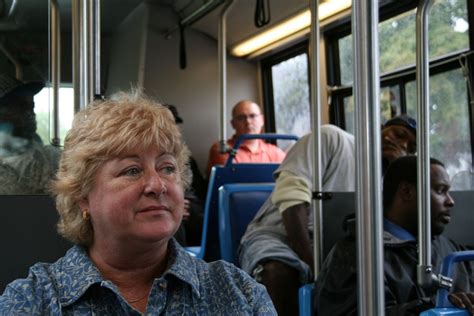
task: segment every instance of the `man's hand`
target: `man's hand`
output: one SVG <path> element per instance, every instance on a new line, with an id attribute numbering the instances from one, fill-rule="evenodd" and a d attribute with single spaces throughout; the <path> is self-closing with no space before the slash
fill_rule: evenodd
<path id="1" fill-rule="evenodd" d="M 457 307 L 466 309 L 472 314 L 470 315 L 474 315 L 474 292 L 459 292 L 455 293 L 451 293 L 448 297 L 452 304 Z"/>

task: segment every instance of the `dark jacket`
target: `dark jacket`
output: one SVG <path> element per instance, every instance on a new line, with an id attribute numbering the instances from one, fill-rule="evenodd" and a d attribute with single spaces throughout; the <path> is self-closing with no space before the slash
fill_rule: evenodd
<path id="1" fill-rule="evenodd" d="M 418 315 L 420 311 L 433 307 L 436 289 L 426 290 L 419 287 L 416 282 L 416 269 L 418 258 L 416 241 L 404 241 L 397 238 L 388 232 L 384 230 L 384 275 L 386 315 Z M 316 307 L 318 316 L 357 315 L 357 275 L 355 241 L 354 234 L 349 234 L 346 238 L 335 245 L 324 262 L 316 284 Z M 432 242 L 432 265 L 434 273 L 439 274 L 443 258 L 451 252 L 467 250 L 444 236 L 436 236 Z M 474 291 L 474 264 L 470 262 L 455 264 L 453 277 L 454 281 L 452 292 L 460 291 L 469 292 Z"/>

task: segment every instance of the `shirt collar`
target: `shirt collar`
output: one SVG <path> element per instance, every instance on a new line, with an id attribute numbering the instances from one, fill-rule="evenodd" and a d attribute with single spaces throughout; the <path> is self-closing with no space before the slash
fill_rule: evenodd
<path id="1" fill-rule="evenodd" d="M 78 246 L 74 246 L 66 254 L 63 258 L 54 265 L 56 271 L 53 273 L 58 276 L 57 281 L 58 290 L 60 294 L 60 299 L 61 305 L 66 306 L 73 304 L 76 301 L 94 284 L 99 284 L 104 280 L 99 271 L 91 261 L 86 252 L 85 248 Z M 169 249 L 168 256 L 169 267 L 162 276 L 171 275 L 184 282 L 189 284 L 197 296 L 200 297 L 199 282 L 195 260 L 172 238 L 168 244 Z"/>
<path id="2" fill-rule="evenodd" d="M 383 222 L 384 230 L 388 232 L 398 239 L 405 241 L 414 241 L 416 240 L 414 236 L 409 232 L 400 226 L 385 218 L 384 217 Z"/>
<path id="3" fill-rule="evenodd" d="M 163 276 L 170 275 L 174 276 L 180 280 L 190 285 L 197 296 L 200 297 L 199 285 L 199 281 L 196 264 L 196 259 L 194 258 L 179 245 L 173 238 L 168 244 L 169 250 L 169 254 L 168 261 L 170 265 L 166 271 Z"/>
<path id="4" fill-rule="evenodd" d="M 253 154 L 255 154 L 264 151 L 264 148 L 262 148 L 263 139 L 254 139 L 256 140 L 258 145 L 254 151 L 252 151 L 243 141 L 240 145 L 239 149 L 244 149 L 249 152 Z M 234 145 L 237 140 L 238 136 L 235 134 L 234 134 L 231 139 L 228 140 L 228 145 L 233 148 Z"/>
<path id="5" fill-rule="evenodd" d="M 74 246 L 67 252 L 65 256 L 54 265 L 53 270 L 53 275 L 56 275 L 58 290 L 60 294 L 60 299 L 61 305 L 66 306 L 72 304 L 77 300 L 93 285 L 102 282 L 103 278 L 88 256 L 85 248 L 78 246 Z"/>

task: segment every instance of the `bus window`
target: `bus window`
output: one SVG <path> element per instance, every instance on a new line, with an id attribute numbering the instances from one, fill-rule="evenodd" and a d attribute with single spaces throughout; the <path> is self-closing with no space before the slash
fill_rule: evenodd
<path id="1" fill-rule="evenodd" d="M 471 189 L 472 153 L 468 89 L 460 61 L 463 55 L 469 53 L 469 30 L 467 0 L 436 0 L 430 12 L 429 20 L 430 90 L 430 142 L 432 156 L 440 159 L 445 163 L 449 174 L 453 181 L 453 190 Z M 381 105 L 381 123 L 392 116 L 401 113 L 407 113 L 416 119 L 416 89 L 415 85 L 416 71 L 415 67 L 416 47 L 415 29 L 416 19 L 415 9 L 411 9 L 379 23 L 379 36 L 381 85 L 380 89 Z M 335 49 L 331 50 L 338 53 L 334 62 L 340 64 L 327 66 L 333 71 L 329 84 L 333 86 L 332 93 L 334 112 L 343 114 L 335 117 L 336 124 L 344 126 L 348 132 L 354 133 L 354 112 L 352 96 L 348 89 L 352 84 L 352 35 L 345 31 L 330 38 Z M 334 34 L 338 34 L 335 29 Z"/>
<path id="2" fill-rule="evenodd" d="M 311 128 L 310 127 L 308 70 L 307 54 L 303 53 L 277 64 L 272 67 L 273 89 L 275 112 L 276 132 L 284 134 L 293 134 L 301 136 L 309 132 Z"/>
<path id="3" fill-rule="evenodd" d="M 465 175 L 465 171 L 471 170 L 472 161 L 471 142 L 471 132 L 470 134 L 467 88 L 461 69 L 455 69 L 450 71 L 431 76 L 430 81 L 430 143 L 432 156 L 437 158 L 444 162 L 449 175 L 453 179 L 455 184 L 460 180 L 455 177 Z M 416 118 L 416 81 L 406 83 L 407 111 L 409 115 Z M 454 188 L 455 190 L 464 189 L 471 189 L 459 184 L 460 187 Z"/>
<path id="4" fill-rule="evenodd" d="M 45 87 L 34 97 L 36 118 L 37 122 L 37 132 L 44 144 L 50 143 L 51 135 L 51 113 L 50 109 L 51 107 L 52 88 L 48 87 Z M 71 127 L 74 114 L 74 96 L 72 87 L 61 87 L 59 90 L 59 105 L 60 127 L 60 144 L 63 144 L 67 132 Z"/>
<path id="5" fill-rule="evenodd" d="M 455 0 L 451 1 L 443 0 L 436 0 L 430 12 L 429 23 L 429 46 L 430 59 L 469 48 L 467 5 L 466 0 Z M 414 64 L 415 60 L 416 48 L 415 25 L 416 13 L 414 9 L 387 20 L 380 23 L 379 27 L 380 73 L 382 74 Z M 341 85 L 352 84 L 352 35 L 348 35 L 338 39 L 340 70 L 341 68 Z M 446 41 L 447 37 L 451 40 Z"/>

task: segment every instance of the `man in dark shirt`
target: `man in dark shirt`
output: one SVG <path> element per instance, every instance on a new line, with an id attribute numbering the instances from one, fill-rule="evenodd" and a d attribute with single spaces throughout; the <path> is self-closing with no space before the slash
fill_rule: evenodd
<path id="1" fill-rule="evenodd" d="M 433 307 L 432 299 L 436 293 L 436 288 L 426 289 L 419 287 L 416 282 L 417 250 L 417 219 L 416 156 L 407 156 L 394 161 L 389 167 L 384 178 L 383 190 L 384 205 L 384 274 L 386 315 L 418 315 L 422 310 Z M 357 313 L 357 285 L 356 248 L 352 223 L 347 223 L 348 230 L 352 232 L 343 240 L 337 243 L 328 256 L 324 263 L 318 278 L 316 290 L 316 304 L 318 315 L 352 315 Z M 450 209 L 454 206 L 454 202 L 449 194 L 450 182 L 443 163 L 431 158 L 431 219 L 432 243 L 432 267 L 435 274 L 439 273 L 442 260 L 450 252 L 467 250 L 442 235 L 445 226 L 449 224 L 451 217 Z M 449 298 L 456 306 L 465 307 L 474 313 L 474 264 L 469 262 L 457 264 L 454 269 L 452 293 Z"/>

